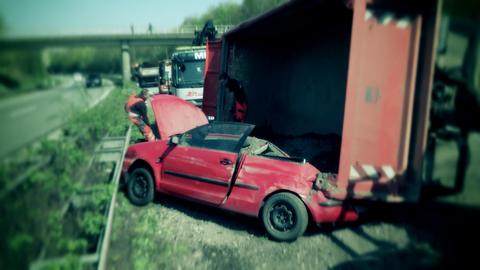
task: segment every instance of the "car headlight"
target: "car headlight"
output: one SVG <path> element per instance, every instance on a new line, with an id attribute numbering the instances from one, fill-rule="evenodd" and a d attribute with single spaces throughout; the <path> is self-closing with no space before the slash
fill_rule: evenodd
<path id="1" fill-rule="evenodd" d="M 319 172 L 321 173 L 318 173 L 314 182 L 313 187 L 316 190 L 322 190 L 327 191 L 336 190 L 337 188 L 334 184 L 330 183 L 336 179 L 336 174 L 326 173 Z"/>

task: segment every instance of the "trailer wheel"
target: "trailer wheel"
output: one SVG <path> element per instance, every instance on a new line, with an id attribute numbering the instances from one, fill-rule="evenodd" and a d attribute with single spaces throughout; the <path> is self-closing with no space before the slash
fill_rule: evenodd
<path id="1" fill-rule="evenodd" d="M 274 239 L 280 241 L 293 241 L 295 240 L 304 233 L 308 224 L 308 214 L 305 206 L 301 200 L 295 195 L 288 193 L 278 193 L 269 198 L 264 205 L 261 215 L 262 222 L 269 236 Z"/>
<path id="2" fill-rule="evenodd" d="M 154 195 L 154 184 L 153 179 L 150 173 L 147 169 L 143 168 L 135 168 L 129 175 L 127 187 L 127 193 L 130 200 L 132 204 L 139 206 L 143 206 L 153 201 Z"/>

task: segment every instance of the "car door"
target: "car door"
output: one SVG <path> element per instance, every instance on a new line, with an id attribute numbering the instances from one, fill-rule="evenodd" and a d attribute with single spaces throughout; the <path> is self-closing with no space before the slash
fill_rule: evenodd
<path id="1" fill-rule="evenodd" d="M 239 126 L 234 123 L 228 124 L 209 124 L 199 127 L 180 136 L 180 142 L 172 148 L 162 161 L 162 188 L 168 192 L 185 197 L 203 201 L 211 204 L 218 205 L 222 202 L 226 195 L 235 170 L 239 150 L 244 141 L 245 137 L 243 132 L 232 132 L 231 126 Z M 241 126 L 250 128 L 246 124 Z"/>

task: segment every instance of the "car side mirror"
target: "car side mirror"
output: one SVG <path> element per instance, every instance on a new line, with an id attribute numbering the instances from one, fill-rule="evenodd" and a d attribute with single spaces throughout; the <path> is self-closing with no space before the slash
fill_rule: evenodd
<path id="1" fill-rule="evenodd" d="M 170 144 L 174 144 L 175 145 L 179 143 L 179 137 L 175 135 L 173 136 L 172 136 L 170 140 Z"/>

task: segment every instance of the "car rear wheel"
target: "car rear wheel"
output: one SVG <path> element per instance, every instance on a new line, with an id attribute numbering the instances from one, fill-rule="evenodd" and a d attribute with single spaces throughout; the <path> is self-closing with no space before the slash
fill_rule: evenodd
<path id="1" fill-rule="evenodd" d="M 127 193 L 130 200 L 134 205 L 141 206 L 145 205 L 149 203 L 153 200 L 154 196 L 154 182 L 152 176 L 148 170 L 144 168 L 135 168 L 129 175 L 128 183 L 127 188 Z"/>
<path id="2" fill-rule="evenodd" d="M 288 193 L 278 193 L 269 198 L 264 205 L 261 216 L 262 221 L 267 232 L 273 239 L 280 241 L 294 241 L 305 232 L 308 222 L 308 214 L 305 206 L 301 200 L 295 195 Z"/>

